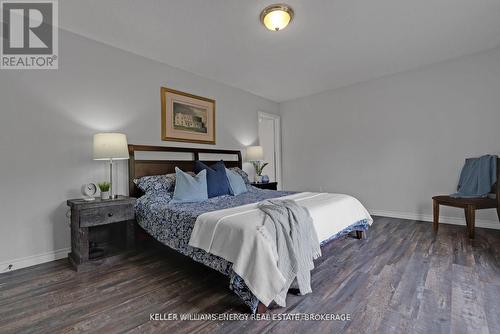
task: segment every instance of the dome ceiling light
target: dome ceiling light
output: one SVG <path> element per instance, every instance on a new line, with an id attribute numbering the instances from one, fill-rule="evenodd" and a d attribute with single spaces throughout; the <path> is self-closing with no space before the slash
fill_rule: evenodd
<path id="1" fill-rule="evenodd" d="M 292 20 L 294 16 L 294 12 L 292 8 L 285 4 L 274 4 L 267 7 L 262 11 L 260 15 L 260 19 L 264 26 L 268 29 L 272 31 L 279 31 L 285 28 Z"/>

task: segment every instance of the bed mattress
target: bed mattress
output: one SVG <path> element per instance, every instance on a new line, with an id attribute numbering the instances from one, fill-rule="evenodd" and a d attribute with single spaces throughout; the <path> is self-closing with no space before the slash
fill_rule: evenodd
<path id="1" fill-rule="evenodd" d="M 248 288 L 242 278 L 233 271 L 231 263 L 217 256 L 210 254 L 203 250 L 189 246 L 190 238 L 196 221 L 199 216 L 206 213 L 245 205 L 262 201 L 266 199 L 277 198 L 294 194 L 293 192 L 288 192 L 258 189 L 252 186 L 250 191 L 236 196 L 225 196 L 215 197 L 202 202 L 192 203 L 171 203 L 172 195 L 164 192 L 152 193 L 147 194 L 138 199 L 136 206 L 136 219 L 139 225 L 153 237 L 163 244 L 229 277 L 230 287 L 242 300 L 245 304 L 249 306 L 252 312 L 256 311 L 259 301 Z M 371 221 L 367 220 L 361 220 L 347 223 L 345 228 L 326 238 L 321 238 L 323 244 L 355 230 L 367 230 Z"/>

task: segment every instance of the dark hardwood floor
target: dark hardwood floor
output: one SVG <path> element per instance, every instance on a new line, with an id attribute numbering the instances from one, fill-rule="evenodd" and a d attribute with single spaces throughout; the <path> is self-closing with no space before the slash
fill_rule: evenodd
<path id="1" fill-rule="evenodd" d="M 191 333 L 195 332 L 246 333 L 343 333 L 500 333 L 500 230 L 476 229 L 476 240 L 468 240 L 465 227 L 442 224 L 436 238 L 432 232 L 432 224 L 412 221 L 377 217 L 365 241 L 348 237 L 331 243 L 325 247 L 312 276 L 313 293 L 303 297 L 289 295 L 287 308 L 272 309 L 269 314 L 290 313 L 350 313 L 352 321 L 150 321 L 150 313 L 241 313 L 247 310 L 228 289 L 228 282 L 225 277 L 167 249 L 143 251 L 115 266 L 88 273 L 75 273 L 65 259 L 0 275 L 0 333 L 74 333 L 78 332 L 109 333 L 133 332 L 142 333 Z"/>

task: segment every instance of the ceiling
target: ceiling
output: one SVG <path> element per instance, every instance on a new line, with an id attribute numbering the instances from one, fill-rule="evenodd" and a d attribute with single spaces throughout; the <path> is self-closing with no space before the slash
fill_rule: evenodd
<path id="1" fill-rule="evenodd" d="M 267 30 L 259 22 L 259 12 L 274 1 L 248 0 L 60 0 L 60 24 L 62 28 L 90 38 L 253 93 L 260 96 L 279 102 L 353 84 L 500 46 L 500 0 L 286 0 L 295 9 L 295 18 L 285 30 L 276 33 Z"/>

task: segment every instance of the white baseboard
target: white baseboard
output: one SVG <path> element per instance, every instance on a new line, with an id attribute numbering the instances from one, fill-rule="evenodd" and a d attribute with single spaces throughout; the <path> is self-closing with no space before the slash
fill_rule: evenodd
<path id="1" fill-rule="evenodd" d="M 0 263 L 0 273 L 7 272 L 23 268 L 32 266 L 43 263 L 57 260 L 63 258 L 67 257 L 68 253 L 70 252 L 70 248 L 65 248 L 53 251 L 36 255 L 11 260 Z M 10 264 L 12 267 L 9 268 Z"/>
<path id="2" fill-rule="evenodd" d="M 380 210 L 372 209 L 374 210 L 369 210 L 372 215 L 412 220 L 431 222 L 433 221 L 433 215 L 411 213 L 394 211 Z M 476 219 L 476 227 L 488 228 L 495 229 L 500 229 L 500 223 L 497 221 L 484 220 Z M 465 218 L 449 217 L 440 216 L 439 221 L 441 223 L 459 225 L 466 226 Z"/>

